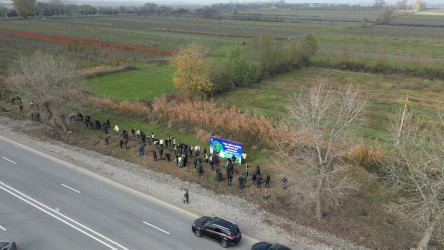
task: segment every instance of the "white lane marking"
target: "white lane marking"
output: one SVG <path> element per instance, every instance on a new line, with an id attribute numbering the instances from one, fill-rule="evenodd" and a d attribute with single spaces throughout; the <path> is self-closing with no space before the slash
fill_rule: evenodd
<path id="1" fill-rule="evenodd" d="M 76 226 L 55 215 L 49 212 L 38 206 L 39 205 L 52 212 L 62 217 L 95 234 L 115 245 L 125 250 L 130 250 L 117 243 L 95 231 L 66 216 L 39 202 L 2 182 L 0 182 L 0 188 L 14 196 L 22 200 L 32 206 L 38 209 L 56 219 L 68 225 L 82 233 L 99 242 L 113 250 L 119 249 L 113 246 L 112 246 L 93 235 L 92 235 Z M 18 195 L 5 188 L 6 187 L 23 196 L 22 197 Z M 23 198 L 24 197 L 34 202 L 33 203 Z"/>
<path id="2" fill-rule="evenodd" d="M 76 192 L 80 194 L 81 192 L 64 184 L 61 184 L 62 186 Z"/>
<path id="3" fill-rule="evenodd" d="M 17 163 L 5 157 L 2 157 L 3 159 L 8 161 L 14 164 L 15 164 Z"/>
<path id="4" fill-rule="evenodd" d="M 154 228 L 167 234 L 171 234 L 170 233 L 166 231 L 151 224 L 147 222 L 143 221 L 143 223 L 148 225 Z"/>
<path id="5" fill-rule="evenodd" d="M 0 229 L 3 229 L 1 230 L 6 231 L 6 228 L 5 228 L 0 225 Z"/>

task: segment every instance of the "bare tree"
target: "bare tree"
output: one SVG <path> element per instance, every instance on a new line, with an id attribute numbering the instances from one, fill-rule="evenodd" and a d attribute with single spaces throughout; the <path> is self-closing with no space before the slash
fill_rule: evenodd
<path id="1" fill-rule="evenodd" d="M 16 64 L 9 69 L 9 83 L 10 87 L 25 99 L 33 101 L 41 107 L 47 118 L 42 120 L 53 126 L 60 127 L 65 131 L 69 129 L 66 121 L 68 114 L 69 106 L 75 101 L 72 97 L 76 89 L 80 87 L 83 82 L 82 77 L 76 74 L 76 66 L 64 59 L 54 59 L 51 55 L 43 54 L 37 51 L 34 55 L 27 57 L 22 56 L 18 59 Z"/>
<path id="2" fill-rule="evenodd" d="M 362 110 L 366 107 L 366 102 L 358 99 L 358 92 L 349 87 L 347 89 L 336 91 L 330 87 L 326 81 L 322 79 L 308 91 L 302 91 L 298 94 L 294 94 L 290 98 L 288 126 L 290 132 L 286 148 L 293 160 L 300 164 L 306 165 L 315 174 L 316 182 L 314 194 L 316 205 L 316 215 L 319 219 L 323 216 L 323 196 L 325 192 L 334 190 L 335 193 L 340 193 L 341 189 L 347 186 L 346 175 L 338 175 L 338 173 L 347 170 L 346 164 L 339 164 L 343 157 L 353 149 L 352 145 L 345 140 L 352 138 L 351 132 L 356 124 L 357 126 Z M 334 177 L 336 185 L 333 185 L 332 178 Z"/>
<path id="3" fill-rule="evenodd" d="M 401 0 L 397 2 L 397 6 L 398 10 L 407 9 L 407 0 Z"/>
<path id="4" fill-rule="evenodd" d="M 386 165 L 387 174 L 386 178 L 393 184 L 395 194 L 399 195 L 399 199 L 391 206 L 393 210 L 406 216 L 405 218 L 410 222 L 414 222 L 422 232 L 421 239 L 416 247 L 419 249 L 427 249 L 430 241 L 434 238 L 438 241 L 444 242 L 444 237 L 443 233 L 444 225 L 444 138 L 443 134 L 444 128 L 444 120 L 440 114 L 440 125 L 433 127 L 429 124 L 425 129 L 421 121 L 421 116 L 413 114 L 412 112 L 407 112 L 404 118 L 400 115 L 392 118 L 393 137 L 397 138 L 400 125 L 402 127 L 398 142 L 395 146 L 390 158 L 390 162 Z"/>

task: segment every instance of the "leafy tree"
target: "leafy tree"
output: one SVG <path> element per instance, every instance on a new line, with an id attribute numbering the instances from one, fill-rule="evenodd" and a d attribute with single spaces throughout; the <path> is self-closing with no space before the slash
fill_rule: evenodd
<path id="1" fill-rule="evenodd" d="M 20 57 L 15 65 L 9 69 L 9 86 L 24 99 L 30 100 L 39 105 L 39 106 L 46 115 L 46 119 L 41 119 L 50 126 L 61 127 L 64 131 L 68 130 L 67 118 L 69 113 L 70 105 L 74 105 L 75 100 L 72 96 L 75 92 L 75 90 L 80 88 L 83 80 L 76 72 L 76 67 L 65 59 L 54 59 L 51 55 L 43 54 L 38 51 L 34 55 L 27 57 Z"/>
<path id="2" fill-rule="evenodd" d="M 183 88 L 199 92 L 210 92 L 213 84 L 210 79 L 211 67 L 211 61 L 205 58 L 206 53 L 201 45 L 194 43 L 192 43 L 187 46 L 181 49 L 172 57 L 170 61 L 172 66 L 176 66 L 176 70 L 173 76 L 173 82 L 177 88 Z"/>
<path id="3" fill-rule="evenodd" d="M 21 16 L 25 18 L 34 14 L 37 6 L 36 0 L 13 0 L 13 5 L 16 12 Z"/>
<path id="4" fill-rule="evenodd" d="M 301 52 L 301 57 L 302 61 L 306 64 L 310 63 L 309 62 L 310 57 L 311 57 L 316 54 L 318 47 L 317 42 L 313 35 L 311 34 L 304 36 L 301 40 L 299 48 L 300 54 Z"/>
<path id="5" fill-rule="evenodd" d="M 233 47 L 229 52 L 227 61 L 225 64 L 225 68 L 230 82 L 235 86 L 245 86 L 252 82 L 256 82 L 260 75 L 260 71 L 258 66 L 246 60 L 242 54 L 240 47 Z"/>
<path id="6" fill-rule="evenodd" d="M 414 6 L 414 10 L 420 12 L 420 11 L 424 11 L 426 6 L 426 3 L 422 1 L 417 1 Z"/>
<path id="7" fill-rule="evenodd" d="M 275 45 L 273 37 L 269 34 L 262 34 L 257 38 L 253 39 L 249 44 L 250 54 L 259 64 L 261 68 L 261 73 L 266 74 L 272 72 L 273 63 L 278 59 L 277 48 L 276 50 L 277 45 Z"/>

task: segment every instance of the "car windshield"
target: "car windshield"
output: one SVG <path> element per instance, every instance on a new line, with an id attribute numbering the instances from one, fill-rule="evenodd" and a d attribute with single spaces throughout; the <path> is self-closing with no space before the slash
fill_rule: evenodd
<path id="1" fill-rule="evenodd" d="M 6 242 L 0 242 L 0 248 L 2 248 L 8 245 L 10 243 Z"/>
<path id="2" fill-rule="evenodd" d="M 204 225 L 208 225 L 213 221 L 215 221 L 213 220 L 217 218 L 215 217 L 214 217 L 207 219 L 204 223 L 203 225 L 206 226 Z"/>

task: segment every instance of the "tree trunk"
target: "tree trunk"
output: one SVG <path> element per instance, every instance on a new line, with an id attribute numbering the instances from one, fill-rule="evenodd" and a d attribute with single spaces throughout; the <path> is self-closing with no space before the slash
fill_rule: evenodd
<path id="1" fill-rule="evenodd" d="M 318 181 L 316 188 L 315 195 L 316 193 L 316 216 L 317 218 L 321 218 L 323 217 L 322 210 L 322 193 L 324 181 L 324 175 L 321 170 L 321 173 L 318 178 L 319 178 Z"/>
<path id="2" fill-rule="evenodd" d="M 443 219 L 444 215 L 444 209 L 442 209 L 439 213 L 432 221 L 428 226 L 424 232 L 421 240 L 418 244 L 417 249 L 422 250 L 426 250 L 428 247 L 429 242 L 435 230 L 437 224 Z"/>
<path id="3" fill-rule="evenodd" d="M 51 126 L 55 126 L 56 124 L 54 120 L 54 116 L 52 111 L 51 110 L 50 105 L 48 103 L 44 103 L 43 106 L 44 111 L 47 113 L 48 117 L 47 120 L 48 118 L 48 124 Z M 42 120 L 43 122 L 43 119 Z"/>
<path id="4" fill-rule="evenodd" d="M 63 132 L 67 132 L 69 128 L 68 127 L 68 123 L 67 125 L 65 114 L 61 114 L 59 117 L 60 120 L 60 124 L 63 130 Z"/>

